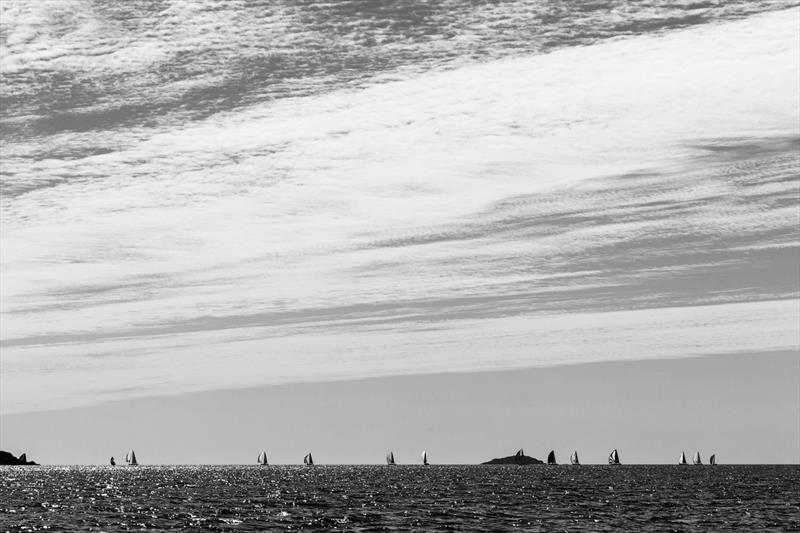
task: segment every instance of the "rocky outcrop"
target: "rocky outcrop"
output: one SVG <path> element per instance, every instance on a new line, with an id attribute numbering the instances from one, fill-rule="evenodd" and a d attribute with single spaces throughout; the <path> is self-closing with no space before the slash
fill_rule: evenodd
<path id="1" fill-rule="evenodd" d="M 525 455 L 521 448 L 517 453 L 511 456 L 493 459 L 481 464 L 496 465 L 520 465 L 545 464 L 541 460 Z"/>
<path id="2" fill-rule="evenodd" d="M 21 454 L 20 458 L 16 458 L 13 454 L 5 451 L 0 451 L 0 465 L 37 465 L 38 463 L 32 461 L 28 461 L 25 453 Z"/>

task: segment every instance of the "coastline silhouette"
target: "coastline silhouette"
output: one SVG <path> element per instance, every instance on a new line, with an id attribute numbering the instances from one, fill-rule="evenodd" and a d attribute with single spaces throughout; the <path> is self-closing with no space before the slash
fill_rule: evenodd
<path id="1" fill-rule="evenodd" d="M 22 453 L 18 458 L 9 452 L 4 451 L 0 450 L 0 465 L 16 466 L 23 465 L 39 465 L 36 462 L 27 460 L 26 453 Z"/>

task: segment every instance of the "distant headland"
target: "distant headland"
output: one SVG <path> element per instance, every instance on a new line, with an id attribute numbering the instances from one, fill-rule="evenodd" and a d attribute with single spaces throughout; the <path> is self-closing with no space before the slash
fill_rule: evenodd
<path id="1" fill-rule="evenodd" d="M 28 461 L 25 453 L 21 454 L 19 458 L 17 458 L 12 454 L 8 452 L 0 450 L 0 465 L 38 465 L 38 463 L 32 461 Z"/>
<path id="2" fill-rule="evenodd" d="M 508 464 L 521 465 L 540 464 L 544 464 L 544 462 L 536 458 L 525 455 L 523 450 L 519 449 L 514 455 L 500 458 L 496 458 L 480 464 L 491 465 L 496 465 L 498 464 L 503 465 Z"/>

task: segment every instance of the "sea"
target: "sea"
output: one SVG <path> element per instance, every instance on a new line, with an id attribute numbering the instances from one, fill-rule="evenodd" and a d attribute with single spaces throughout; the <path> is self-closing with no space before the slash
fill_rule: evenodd
<path id="1" fill-rule="evenodd" d="M 395 531 L 538 531 L 631 531 L 646 532 L 769 531 L 800 531 L 800 465 L 730 465 L 706 466 L 650 465 L 524 466 L 451 465 L 415 466 L 177 466 L 99 467 L 76 466 L 4 467 L 0 470 L 0 531 L 331 531 L 372 532 Z"/>

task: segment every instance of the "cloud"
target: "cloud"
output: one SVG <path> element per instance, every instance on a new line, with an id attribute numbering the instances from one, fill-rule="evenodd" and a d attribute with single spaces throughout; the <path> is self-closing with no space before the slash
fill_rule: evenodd
<path id="1" fill-rule="evenodd" d="M 771 301 L 763 317 L 781 332 L 774 342 L 760 335 L 747 345 L 755 349 L 785 348 L 798 329 L 775 313 L 797 299 L 797 203 L 799 91 L 797 8 L 727 22 L 431 72 L 373 86 L 229 107 L 192 122 L 166 120 L 154 128 L 58 130 L 45 138 L 22 136 L 9 145 L 1 207 L 3 371 L 14 387 L 68 375 L 148 392 L 245 385 L 254 380 L 328 379 L 332 360 L 349 374 L 444 371 L 454 363 L 446 357 L 430 365 L 418 353 L 450 347 L 475 369 L 543 363 L 524 357 L 534 339 L 522 333 L 526 322 L 565 324 L 584 312 L 607 329 L 564 334 L 564 325 L 548 330 L 548 364 L 577 361 L 575 347 L 592 339 L 605 347 L 591 359 L 614 359 L 629 342 L 642 349 L 643 332 L 625 325 L 641 312 L 648 332 L 693 331 L 693 340 L 650 354 L 669 357 L 719 351 L 711 343 L 746 328 L 746 306 Z M 717 318 L 706 341 L 698 324 L 674 325 L 673 316 L 703 312 Z M 40 402 L 77 401 L 72 386 L 54 384 Z M 182 376 L 169 358 L 186 363 L 194 357 L 189 376 Z M 220 364 L 233 376 L 213 384 Z M 327 361 L 328 338 L 342 342 Z M 264 373 L 254 377 L 245 372 L 257 360 Z M 508 340 L 492 335 L 508 324 Z M 108 118 L 100 105 L 94 126 Z M 35 399 L 20 395 L 16 409 Z"/>
<path id="2" fill-rule="evenodd" d="M 800 319 L 800 307 L 796 301 L 786 300 L 721 305 L 562 315 L 558 316 L 451 320 L 433 324 L 417 323 L 405 330 L 383 324 L 367 324 L 339 329 L 268 326 L 240 328 L 222 333 L 216 330 L 141 338 L 134 342 L 123 338 L 51 345 L 44 349 L 37 346 L 5 348 L 1 390 L 3 414 L 77 406 L 126 398 L 271 384 L 361 378 L 390 375 L 486 371 L 586 363 L 611 360 L 634 360 L 797 348 L 796 325 Z"/>

